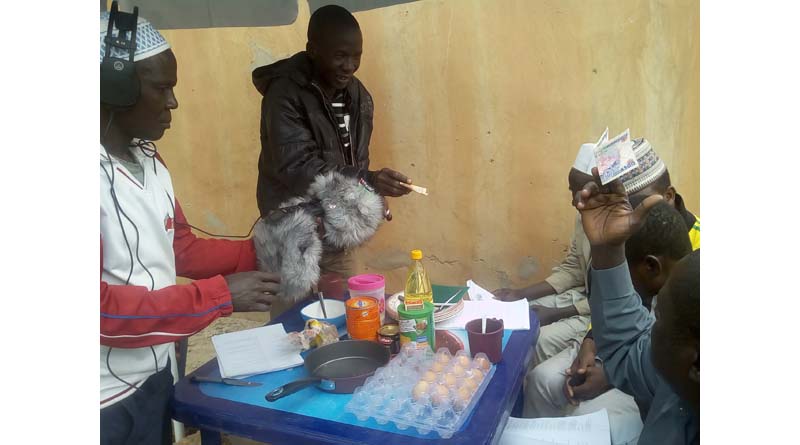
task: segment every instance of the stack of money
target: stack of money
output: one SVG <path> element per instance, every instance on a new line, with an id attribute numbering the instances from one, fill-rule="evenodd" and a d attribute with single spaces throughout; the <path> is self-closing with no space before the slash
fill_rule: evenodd
<path id="1" fill-rule="evenodd" d="M 630 137 L 630 130 L 628 129 L 610 140 L 608 138 L 608 129 L 607 127 L 595 145 L 595 155 L 599 176 L 603 185 L 607 184 L 615 179 L 634 169 L 638 168 L 638 163 L 633 151 L 633 142 Z"/>

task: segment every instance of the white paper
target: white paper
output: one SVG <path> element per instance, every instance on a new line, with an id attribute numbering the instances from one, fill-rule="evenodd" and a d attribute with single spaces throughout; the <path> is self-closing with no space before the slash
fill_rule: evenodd
<path id="1" fill-rule="evenodd" d="M 232 378 L 241 377 L 281 370 L 301 365 L 303 361 L 298 347 L 290 343 L 282 324 L 278 324 L 213 336 L 212 340 L 218 359 L 220 374 L 223 378 Z"/>
<path id="2" fill-rule="evenodd" d="M 466 284 L 468 288 L 468 293 L 471 301 L 483 301 L 493 299 L 495 298 L 493 294 L 480 286 L 473 281 L 469 279 Z"/>
<path id="3" fill-rule="evenodd" d="M 484 301 L 478 301 L 464 300 L 464 308 L 460 314 L 453 318 L 436 324 L 436 329 L 465 329 L 465 325 L 470 321 L 484 317 L 502 319 L 504 323 L 504 329 L 509 330 L 526 330 L 530 329 L 530 311 L 527 300 L 523 299 L 512 302 L 504 302 L 497 300 L 492 299 Z"/>
<path id="4" fill-rule="evenodd" d="M 587 415 L 573 417 L 528 419 L 510 418 L 499 442 L 499 445 L 610 445 L 611 441 L 607 411 L 604 409 Z"/>

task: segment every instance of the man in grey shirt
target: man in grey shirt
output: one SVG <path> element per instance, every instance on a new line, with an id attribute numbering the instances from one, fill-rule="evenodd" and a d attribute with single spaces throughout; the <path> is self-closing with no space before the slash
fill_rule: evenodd
<path id="1" fill-rule="evenodd" d="M 599 178 L 595 175 L 595 181 L 588 183 L 576 196 L 576 207 L 581 214 L 584 231 L 591 245 L 592 261 L 589 286 L 594 338 L 609 381 L 617 388 L 633 396 L 648 412 L 640 438 L 639 444 L 700 444 L 700 318 L 700 256 L 698 249 L 676 264 L 670 277 L 660 291 L 655 319 L 642 305 L 640 296 L 634 291 L 625 257 L 625 242 L 644 222 L 649 210 L 664 198 L 658 195 L 647 198 L 635 209 L 631 206 L 621 182 L 617 180 L 601 187 Z"/>

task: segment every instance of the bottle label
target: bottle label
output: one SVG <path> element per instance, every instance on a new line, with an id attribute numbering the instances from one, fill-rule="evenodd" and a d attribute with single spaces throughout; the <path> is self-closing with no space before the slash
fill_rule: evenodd
<path id="1" fill-rule="evenodd" d="M 405 319 L 399 321 L 400 335 L 400 339 L 401 345 L 412 341 L 417 343 L 417 348 L 422 348 L 428 346 L 429 339 L 428 337 L 429 329 L 428 331 L 429 320 L 426 318 L 418 318 L 414 319 Z"/>
<path id="2" fill-rule="evenodd" d="M 404 298 L 405 310 L 419 310 L 424 309 L 424 298 L 417 296 L 405 295 Z"/>

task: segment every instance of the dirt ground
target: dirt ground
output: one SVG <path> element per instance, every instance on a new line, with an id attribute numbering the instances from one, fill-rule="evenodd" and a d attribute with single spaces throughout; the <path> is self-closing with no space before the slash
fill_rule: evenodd
<path id="1" fill-rule="evenodd" d="M 262 326 L 270 320 L 269 313 L 236 313 L 229 317 L 220 318 L 199 333 L 192 336 L 189 340 L 186 370 L 187 374 L 193 371 L 215 356 L 215 352 L 210 338 L 214 335 Z M 261 443 L 234 436 L 224 436 L 222 441 L 223 445 L 252 445 Z M 187 436 L 176 444 L 180 445 L 201 445 L 200 433 L 196 432 Z"/>

